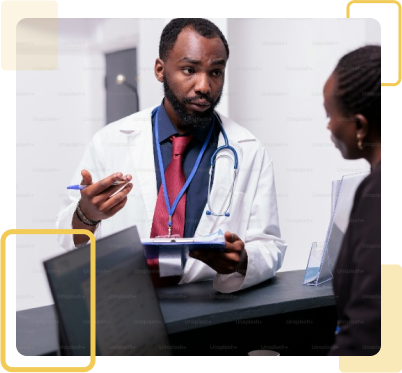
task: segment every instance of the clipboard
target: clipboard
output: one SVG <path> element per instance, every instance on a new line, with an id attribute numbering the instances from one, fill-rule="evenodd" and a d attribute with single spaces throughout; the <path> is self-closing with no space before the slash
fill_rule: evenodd
<path id="1" fill-rule="evenodd" d="M 225 240 L 223 232 L 220 230 L 210 235 L 190 238 L 184 238 L 164 237 L 141 239 L 141 241 L 146 259 L 148 260 L 159 259 L 159 271 L 161 277 L 182 275 L 185 264 L 189 257 L 189 252 L 196 250 L 219 251 L 224 251 L 225 247 Z"/>
<path id="2" fill-rule="evenodd" d="M 143 246 L 152 249 L 158 248 L 161 250 L 168 250 L 177 247 L 185 248 L 188 252 L 196 250 L 205 250 L 212 251 L 210 250 L 224 251 L 225 247 L 225 242 L 212 242 L 198 241 L 195 239 L 190 240 L 185 238 L 157 238 L 153 240 L 141 240 Z"/>
<path id="3" fill-rule="evenodd" d="M 225 241 L 224 234 L 220 228 L 218 231 L 209 235 L 190 238 L 163 237 L 149 238 L 140 240 L 145 249 L 149 251 L 157 251 L 155 250 L 163 251 L 174 250 L 174 248 L 179 248 L 183 250 L 188 252 L 196 250 L 214 250 L 223 251 L 225 248 Z"/>

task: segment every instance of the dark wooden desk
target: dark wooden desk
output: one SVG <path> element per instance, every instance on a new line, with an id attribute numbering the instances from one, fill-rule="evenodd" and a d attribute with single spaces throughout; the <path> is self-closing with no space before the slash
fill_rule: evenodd
<path id="1" fill-rule="evenodd" d="M 245 355 L 249 351 L 256 349 L 270 349 L 279 351 L 283 355 L 324 355 L 332 344 L 336 322 L 335 300 L 330 282 L 317 287 L 302 285 L 304 271 L 279 272 L 276 277 L 261 284 L 245 290 L 231 294 L 223 294 L 215 291 L 210 281 L 159 289 L 158 293 L 161 309 L 174 353 L 178 355 Z M 53 305 L 17 312 L 17 347 L 20 353 L 27 355 L 44 355 L 55 354 L 58 345 L 57 334 L 58 324 Z"/>

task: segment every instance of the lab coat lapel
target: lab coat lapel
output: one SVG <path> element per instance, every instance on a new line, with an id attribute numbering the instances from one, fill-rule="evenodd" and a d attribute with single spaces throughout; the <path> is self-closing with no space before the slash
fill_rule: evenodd
<path id="1" fill-rule="evenodd" d="M 132 117 L 132 120 L 136 122 L 134 126 L 129 126 L 130 130 L 126 131 L 127 137 L 127 141 L 128 149 L 134 165 L 135 177 L 132 179 L 138 182 L 144 202 L 147 220 L 149 223 L 149 230 L 150 232 L 157 196 L 157 188 L 153 149 L 151 113 L 148 111 L 141 116 Z"/>

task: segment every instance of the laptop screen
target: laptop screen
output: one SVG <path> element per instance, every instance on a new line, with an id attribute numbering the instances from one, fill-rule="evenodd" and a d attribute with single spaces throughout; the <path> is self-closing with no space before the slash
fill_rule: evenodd
<path id="1" fill-rule="evenodd" d="M 169 343 L 165 326 L 136 227 L 133 227 L 96 241 L 96 347 L 97 355 L 113 355 L 117 356 L 128 355 L 168 355 L 170 350 L 166 348 Z M 90 244 L 44 262 L 44 263 L 59 319 L 62 342 L 60 347 L 63 355 L 90 355 Z"/>

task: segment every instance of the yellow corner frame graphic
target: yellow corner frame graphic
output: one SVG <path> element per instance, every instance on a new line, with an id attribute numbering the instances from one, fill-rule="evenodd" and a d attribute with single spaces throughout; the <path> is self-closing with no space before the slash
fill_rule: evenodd
<path id="1" fill-rule="evenodd" d="M 5 71 L 16 71 L 17 65 L 16 50 L 17 52 L 17 31 L 16 33 L 17 23 L 24 18 L 58 18 L 58 2 L 53 0 L 5 0 L 1 2 L 1 69 Z"/>
<path id="2" fill-rule="evenodd" d="M 93 233 L 85 229 L 10 229 L 3 233 L 1 237 L 1 278 L 1 328 L 1 341 L 0 358 L 2 367 L 9 372 L 88 372 L 94 367 L 96 358 L 96 294 L 96 242 Z M 6 238 L 14 234 L 83 234 L 88 236 L 90 240 L 90 362 L 88 366 L 84 367 L 10 367 L 6 362 L 6 273 Z"/>
<path id="3" fill-rule="evenodd" d="M 384 4 L 389 3 L 398 5 L 398 78 L 397 82 L 393 83 L 381 83 L 381 86 L 396 86 L 400 84 L 401 80 L 401 5 L 398 1 L 394 0 L 386 0 L 382 1 L 370 0 L 351 0 L 347 5 L 346 18 L 350 18 L 350 6 L 353 4 Z"/>

